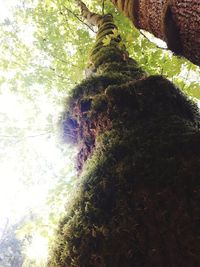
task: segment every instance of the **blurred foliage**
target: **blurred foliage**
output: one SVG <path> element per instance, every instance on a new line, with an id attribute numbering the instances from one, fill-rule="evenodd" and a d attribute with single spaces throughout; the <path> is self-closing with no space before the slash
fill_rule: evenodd
<path id="1" fill-rule="evenodd" d="M 76 175 L 72 164 L 75 152 L 69 147 L 58 143 L 57 119 L 67 96 L 72 88 L 84 78 L 84 71 L 89 61 L 91 49 L 95 41 L 95 33 L 97 29 L 91 27 L 81 18 L 80 11 L 75 4 L 75 1 L 65 0 L 18 0 L 13 10 L 13 17 L 4 19 L 0 24 L 0 55 L 1 59 L 0 70 L 1 75 L 0 82 L 0 93 L 3 100 L 3 95 L 8 95 L 10 100 L 10 111 L 13 105 L 14 112 L 10 114 L 6 109 L 0 109 L 1 137 L 0 147 L 4 153 L 0 153 L 2 161 L 10 161 L 10 151 L 14 149 L 18 162 L 18 167 L 21 174 L 21 179 L 26 189 L 35 186 L 45 187 L 48 192 L 48 197 L 45 204 L 38 209 L 34 209 L 34 221 L 31 216 L 17 233 L 22 240 L 28 233 L 33 235 L 36 233 L 51 241 L 54 230 L 70 196 L 76 190 L 78 181 L 74 178 Z M 168 50 L 159 48 L 157 44 L 150 41 L 134 27 L 123 15 L 118 13 L 109 1 L 93 0 L 84 0 L 89 8 L 95 12 L 102 13 L 102 3 L 105 3 L 104 12 L 112 13 L 129 53 L 144 69 L 149 75 L 158 74 L 163 75 L 172 81 L 191 98 L 200 101 L 200 69 L 185 59 L 175 56 Z M 27 258 L 23 266 L 43 266 Z M 39 145 L 34 145 L 34 139 L 40 139 Z M 20 103 L 16 107 L 12 97 Z M 55 157 L 48 156 L 48 149 Z M 35 150 L 43 144 L 43 150 Z M 22 113 L 18 112 L 23 105 Z"/>
<path id="2" fill-rule="evenodd" d="M 21 267 L 23 262 L 23 253 L 22 253 L 25 240 L 19 240 L 16 235 L 16 230 L 19 226 L 19 223 L 14 225 L 10 226 L 8 221 L 4 224 L 4 228 L 0 237 L 0 267 Z"/>

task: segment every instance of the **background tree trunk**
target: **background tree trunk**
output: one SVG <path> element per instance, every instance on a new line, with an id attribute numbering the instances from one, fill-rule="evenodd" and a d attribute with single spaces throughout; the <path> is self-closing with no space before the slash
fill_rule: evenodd
<path id="1" fill-rule="evenodd" d="M 167 42 L 168 48 L 178 55 L 184 56 L 196 65 L 200 65 L 200 2 L 197 0 L 163 0 L 159 1 L 153 0 L 111 0 L 112 3 L 129 18 L 138 29 L 143 29 L 153 34 L 157 37 Z"/>
<path id="2" fill-rule="evenodd" d="M 77 167 L 80 173 L 80 186 L 76 193 L 71 209 L 67 211 L 65 217 L 61 220 L 57 235 L 48 266 L 55 267 L 73 266 L 86 267 L 141 267 L 145 266 L 160 267 L 192 267 L 200 265 L 199 252 L 199 196 L 200 148 L 199 115 L 196 106 L 186 99 L 177 88 L 163 77 L 157 76 L 147 78 L 134 60 L 130 58 L 122 44 L 111 15 L 100 16 L 95 20 L 96 14 L 90 13 L 82 6 L 85 12 L 85 17 L 89 16 L 99 27 L 95 46 L 91 54 L 91 60 L 90 64 L 91 76 L 75 88 L 64 113 L 62 122 L 65 139 L 79 145 L 80 150 L 77 160 Z"/>

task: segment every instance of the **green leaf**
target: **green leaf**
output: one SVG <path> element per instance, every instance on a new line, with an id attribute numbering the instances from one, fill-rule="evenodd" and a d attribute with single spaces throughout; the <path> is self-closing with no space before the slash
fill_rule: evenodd
<path id="1" fill-rule="evenodd" d="M 119 31 L 115 28 L 111 31 L 113 32 L 112 37 L 117 38 L 119 35 Z"/>
<path id="2" fill-rule="evenodd" d="M 103 46 L 108 46 L 110 43 L 112 38 L 111 35 L 107 35 L 102 41 L 103 42 Z"/>

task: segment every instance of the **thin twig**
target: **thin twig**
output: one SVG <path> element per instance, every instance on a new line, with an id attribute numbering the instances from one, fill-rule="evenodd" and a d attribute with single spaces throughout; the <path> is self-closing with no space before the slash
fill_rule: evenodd
<path id="1" fill-rule="evenodd" d="M 105 0 L 102 0 L 102 15 L 104 16 L 105 3 Z"/>
<path id="2" fill-rule="evenodd" d="M 80 18 L 79 17 L 79 16 L 65 6 L 64 7 L 65 9 L 75 17 L 82 23 L 88 27 L 92 32 L 96 33 L 91 26 L 86 23 Z"/>
<path id="3" fill-rule="evenodd" d="M 48 131 L 44 133 L 40 133 L 33 135 L 28 135 L 21 138 L 20 136 L 16 136 L 12 135 L 14 136 L 10 135 L 0 135 L 0 137 L 4 138 L 8 138 L 21 139 L 17 141 L 21 141 L 23 138 L 23 140 L 27 138 L 33 138 L 43 136 L 48 134 L 52 134 L 52 131 Z"/>
<path id="4" fill-rule="evenodd" d="M 139 30 L 142 36 L 150 42 L 152 43 L 152 41 L 141 31 L 143 30 Z M 161 47 L 156 44 L 153 42 L 153 43 L 157 48 L 162 49 L 168 51 L 169 51 L 169 49 L 164 47 Z"/>
<path id="5" fill-rule="evenodd" d="M 56 69 L 52 67 L 49 68 L 49 69 L 54 72 L 55 75 L 59 78 L 63 79 L 64 80 L 68 80 L 69 82 L 69 78 L 62 75 L 56 73 Z"/>
<path id="6" fill-rule="evenodd" d="M 182 90 L 184 90 L 186 86 L 186 82 L 188 79 L 190 74 L 191 68 L 191 64 L 190 67 L 187 73 L 187 75 L 185 79 L 183 79 L 184 83 L 183 88 L 182 86 Z"/>

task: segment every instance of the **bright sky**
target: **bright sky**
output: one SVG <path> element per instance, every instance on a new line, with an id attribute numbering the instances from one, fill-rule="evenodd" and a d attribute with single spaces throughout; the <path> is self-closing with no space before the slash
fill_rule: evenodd
<path id="1" fill-rule="evenodd" d="M 49 189 L 53 188 L 59 177 L 67 172 L 68 168 L 72 163 L 72 158 L 67 157 L 68 151 L 67 147 L 63 150 L 58 141 L 55 131 L 58 115 L 63 108 L 54 102 L 58 96 L 52 94 L 46 95 L 44 88 L 40 88 L 40 85 L 36 84 L 34 90 L 37 88 L 40 93 L 35 97 L 34 102 L 30 100 L 20 93 L 14 93 L 10 91 L 8 85 L 5 83 L 1 85 L 0 104 L 0 236 L 8 219 L 10 224 L 15 223 L 23 216 L 35 211 L 41 213 L 45 208 L 46 199 Z M 27 254 L 32 258 L 45 257 L 46 255 L 47 245 L 46 241 L 40 236 L 35 235 L 30 248 L 27 248 Z M 0 22 L 7 18 L 12 19 L 12 13 L 9 9 L 21 2 L 20 0 L 0 0 Z M 22 42 L 29 46 L 33 44 L 33 36 L 34 28 L 28 24 L 21 27 L 21 37 Z M 8 78 L 13 76 L 13 71 L 3 72 L 0 71 L 0 75 Z"/>
<path id="2" fill-rule="evenodd" d="M 7 17 L 11 17 L 12 15 L 11 11 L 9 9 L 18 2 L 14 0 L 0 0 L 0 21 L 2 21 Z"/>
<path id="3" fill-rule="evenodd" d="M 67 158 L 67 146 L 64 153 L 60 148 L 54 129 L 56 120 L 60 111 L 61 106 L 56 106 L 53 102 L 53 96 L 50 98 L 41 93 L 40 97 L 36 98 L 34 103 L 20 95 L 9 92 L 0 94 L 0 229 L 4 227 L 5 221 L 9 220 L 11 224 L 16 222 L 22 217 L 29 214 L 30 211 L 38 213 L 42 212 L 45 207 L 46 198 L 49 190 L 54 186 L 61 174 L 64 175 L 69 167 L 72 163 L 72 158 Z M 52 116 L 50 123 L 48 116 Z M 38 236 L 33 240 L 38 240 Z M 34 248 L 38 246 L 34 245 Z"/>

